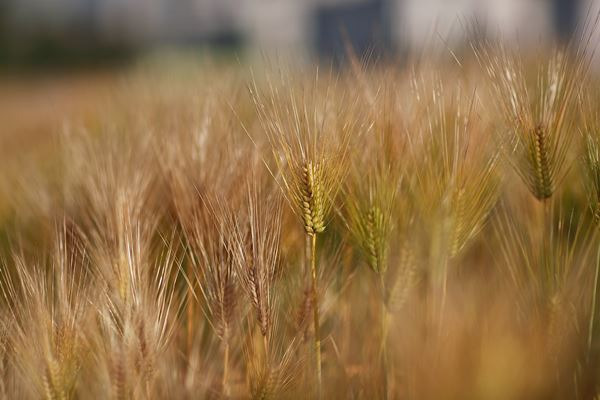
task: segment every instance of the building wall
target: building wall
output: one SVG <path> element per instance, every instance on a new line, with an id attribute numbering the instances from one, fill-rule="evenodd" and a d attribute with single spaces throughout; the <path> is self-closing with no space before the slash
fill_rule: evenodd
<path id="1" fill-rule="evenodd" d="M 398 44 L 411 48 L 427 45 L 433 46 L 442 39 L 450 44 L 456 44 L 464 40 L 470 24 L 476 23 L 479 27 L 483 27 L 491 37 L 502 37 L 508 40 L 514 39 L 518 36 L 525 43 L 534 43 L 542 39 L 551 37 L 553 33 L 551 10 L 549 6 L 550 1 L 527 0 L 395 0 L 394 5 L 394 12 L 396 22 L 393 27 L 393 36 Z"/>
<path id="2" fill-rule="evenodd" d="M 211 35 L 232 31 L 239 32 L 255 53 L 268 52 L 284 55 L 288 53 L 312 54 L 315 48 L 315 11 L 320 7 L 331 7 L 373 0 L 42 0 L 2 0 L 9 2 L 9 19 L 17 30 L 55 29 L 72 24 L 85 26 L 101 35 L 151 43 L 165 39 L 173 41 L 200 41 Z M 393 44 L 397 47 L 418 47 L 444 39 L 451 43 L 457 43 L 464 38 L 464 25 L 475 19 L 485 26 L 490 35 L 501 35 L 510 40 L 518 35 L 522 42 L 535 44 L 554 36 L 556 19 L 566 11 L 553 12 L 552 3 L 561 2 L 564 8 L 580 2 L 580 19 L 590 2 L 600 6 L 600 0 L 381 0 L 389 10 L 389 28 Z"/>
<path id="3" fill-rule="evenodd" d="M 282 57 L 286 57 L 292 54 L 310 54 L 312 34 L 311 13 L 313 9 L 313 1 L 283 0 L 242 0 L 240 4 L 242 4 L 236 17 L 240 27 L 250 47 L 250 51 L 254 56 L 261 57 L 264 51 Z"/>

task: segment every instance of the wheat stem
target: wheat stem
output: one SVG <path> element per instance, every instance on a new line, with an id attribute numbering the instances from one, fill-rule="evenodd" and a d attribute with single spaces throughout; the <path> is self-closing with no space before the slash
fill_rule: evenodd
<path id="1" fill-rule="evenodd" d="M 187 292 L 188 296 L 187 297 L 187 304 L 186 308 L 187 320 L 187 345 L 188 351 L 192 352 L 191 351 L 193 343 L 193 320 L 194 312 L 193 295 L 193 291 L 192 287 L 188 285 Z M 192 267 L 190 261 L 186 265 L 186 271 L 185 269 L 186 276 L 192 276 L 192 270 L 191 272 Z"/>
<path id="2" fill-rule="evenodd" d="M 267 335 L 263 335 L 263 340 L 264 360 L 268 367 L 270 367 L 268 352 L 269 353 L 268 339 Z"/>
<path id="3" fill-rule="evenodd" d="M 317 387 L 317 398 L 320 399 L 322 394 L 321 351 L 320 333 L 319 324 L 319 311 L 317 285 L 316 253 L 316 234 L 307 234 L 307 240 L 310 241 L 310 259 L 311 269 L 312 285 L 313 307 L 314 340 L 316 363 Z"/>
<path id="4" fill-rule="evenodd" d="M 380 356 L 382 371 L 383 387 L 384 399 L 388 399 L 388 370 L 387 347 L 388 319 L 387 307 L 385 299 L 385 285 L 383 273 L 378 274 L 380 278 L 381 300 L 381 335 Z"/>
<path id="5" fill-rule="evenodd" d="M 591 358 L 592 344 L 597 306 L 598 288 L 599 284 L 600 260 L 600 246 L 597 251 L 597 255 L 595 267 L 594 283 L 592 295 L 592 306 L 590 314 L 589 326 L 588 331 L 588 335 L 587 348 L 588 352 L 587 356 L 589 362 L 590 356 Z"/>
<path id="6" fill-rule="evenodd" d="M 443 275 L 442 282 L 442 294 L 440 306 L 440 313 L 439 320 L 440 334 L 441 336 L 442 322 L 444 316 L 445 306 L 447 298 L 447 292 L 448 270 L 448 262 L 446 258 L 443 259 L 442 271 Z"/>
<path id="7" fill-rule="evenodd" d="M 222 383 L 223 393 L 225 398 L 229 398 L 230 394 L 230 390 L 228 382 L 229 380 L 229 354 L 230 352 L 228 340 L 224 340 L 224 354 L 223 363 L 224 365 L 223 370 Z"/>
<path id="8" fill-rule="evenodd" d="M 541 264 L 544 269 L 547 269 L 550 265 L 547 261 L 548 254 L 546 253 L 549 251 L 548 246 L 548 220 L 550 212 L 550 208 L 549 199 L 545 198 L 547 199 L 542 200 L 541 229 L 541 257 L 540 259 L 542 264 Z M 551 279 L 554 279 L 553 275 L 556 271 L 548 271 L 546 270 L 542 272 L 546 275 L 543 278 L 544 281 L 543 284 L 546 285 L 546 290 L 550 289 L 549 285 L 552 285 Z"/>

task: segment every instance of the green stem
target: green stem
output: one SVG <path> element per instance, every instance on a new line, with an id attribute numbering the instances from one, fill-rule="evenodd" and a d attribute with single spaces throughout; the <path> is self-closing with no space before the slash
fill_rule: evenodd
<path id="1" fill-rule="evenodd" d="M 309 238 L 311 244 L 310 249 L 310 256 L 312 283 L 313 311 L 314 335 L 314 342 L 316 361 L 317 387 L 317 398 L 320 399 L 322 391 L 321 355 L 320 329 L 319 328 L 319 308 L 317 288 L 316 250 L 316 234 L 311 234 Z"/>
<path id="2" fill-rule="evenodd" d="M 432 300 L 430 304 L 429 316 L 431 325 L 437 328 L 438 337 L 442 335 L 442 329 L 447 293 L 448 269 L 448 255 L 445 248 L 447 248 L 445 238 L 448 227 L 442 226 L 438 226 L 433 233 L 430 247 L 431 261 L 431 266 L 430 279 Z"/>
<path id="3" fill-rule="evenodd" d="M 545 199 L 541 201 L 543 205 L 542 211 L 541 232 L 542 237 L 541 240 L 542 245 L 541 250 L 541 256 L 542 266 L 547 267 L 549 265 L 546 261 L 547 253 L 550 249 L 548 247 L 548 235 L 547 228 L 548 230 L 549 203 L 549 199 Z M 550 293 L 552 293 L 552 289 L 554 286 L 552 281 L 556 279 L 556 271 L 544 271 L 546 275 L 545 279 L 549 282 L 546 283 L 547 287 L 549 285 L 551 290 Z"/>
<path id="4" fill-rule="evenodd" d="M 384 280 L 383 273 L 379 274 L 380 279 L 381 301 L 381 335 L 380 356 L 382 371 L 383 387 L 384 399 L 388 399 L 388 369 L 387 346 L 388 319 L 387 307 L 385 297 L 385 284 Z"/>

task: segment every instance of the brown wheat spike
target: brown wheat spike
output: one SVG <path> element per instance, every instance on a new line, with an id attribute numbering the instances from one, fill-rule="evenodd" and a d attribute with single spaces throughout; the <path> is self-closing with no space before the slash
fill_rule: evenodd
<path id="1" fill-rule="evenodd" d="M 583 140 L 582 159 L 582 166 L 584 178 L 584 185 L 588 201 L 589 210 L 590 209 L 597 226 L 600 221 L 600 122 L 597 104 L 590 96 L 581 95 L 579 99 L 580 107 L 580 117 L 583 122 L 580 131 Z M 600 259 L 596 259 L 594 278 L 592 289 L 591 305 L 589 315 L 587 346 L 588 355 L 593 353 L 593 346 L 598 340 L 598 326 L 600 307 L 598 304 L 599 300 L 600 282 Z M 598 255 L 600 258 L 600 249 Z"/>
<path id="2" fill-rule="evenodd" d="M 586 186 L 589 199 L 589 204 L 594 216 L 598 220 L 600 220 L 600 149 L 599 144 L 591 134 L 586 137 L 586 145 L 585 156 L 587 184 Z"/>
<path id="3" fill-rule="evenodd" d="M 312 295 L 310 287 L 307 286 L 302 289 L 302 295 L 298 304 L 297 309 L 295 321 L 295 327 L 297 327 L 298 331 L 303 333 L 302 337 L 305 341 L 308 337 L 308 332 L 310 325 L 310 314 L 312 310 Z"/>
<path id="4" fill-rule="evenodd" d="M 439 237 L 433 243 L 440 242 L 437 251 L 442 258 L 454 258 L 463 250 L 482 228 L 495 204 L 499 193 L 500 185 L 500 178 L 498 170 L 498 151 L 491 147 L 484 134 L 486 127 L 477 116 L 476 108 L 479 104 L 474 97 L 466 101 L 459 90 L 448 95 L 444 94 L 444 88 L 441 82 L 435 79 L 433 84 L 425 82 L 423 76 L 413 78 L 413 89 L 420 100 L 425 111 L 425 120 L 419 122 L 419 139 L 413 143 L 411 154 L 414 158 L 415 170 L 411 174 L 410 191 L 415 208 L 431 230 L 430 235 Z"/>
<path id="5" fill-rule="evenodd" d="M 15 255 L 15 263 L 17 274 L 14 281 L 3 267 L 1 293 L 9 307 L 10 334 L 9 339 L 10 346 L 15 350 L 14 366 L 28 384 L 29 390 L 37 391 L 37 397 L 61 399 L 73 398 L 80 376 L 79 371 L 82 366 L 86 340 L 89 333 L 86 322 L 89 311 L 87 307 L 88 293 L 84 290 L 88 283 L 87 271 L 89 260 L 80 242 L 72 240 L 68 225 L 64 223 L 56 229 L 56 241 L 54 245 L 54 252 L 48 264 L 42 263 L 34 264 L 20 256 Z"/>
<path id="6" fill-rule="evenodd" d="M 66 198 L 66 210 L 78 220 L 78 227 L 88 244 L 88 249 L 93 262 L 98 268 L 94 271 L 115 290 L 114 294 L 121 297 L 119 301 L 127 303 L 133 300 L 130 296 L 134 290 L 131 279 L 137 277 L 131 274 L 131 259 L 141 262 L 140 258 L 148 256 L 153 243 L 162 211 L 155 199 L 157 184 L 150 173 L 152 160 L 148 155 L 151 144 L 148 138 L 141 139 L 135 135 L 122 137 L 104 136 L 96 138 L 90 134 L 82 138 L 73 138 L 64 160 L 65 164 L 72 164 L 76 167 L 66 167 L 70 176 L 65 186 Z"/>
<path id="7" fill-rule="evenodd" d="M 268 348 L 259 351 L 255 345 L 251 344 L 245 348 L 245 356 L 248 366 L 250 393 L 251 398 L 265 400 L 279 398 L 286 395 L 289 389 L 294 385 L 298 375 L 299 369 L 302 365 L 302 359 L 297 357 L 298 342 L 296 337 L 286 338 L 286 342 L 282 341 L 283 337 L 279 331 L 277 320 L 273 320 L 270 332 L 272 339 L 268 341 Z"/>
<path id="8" fill-rule="evenodd" d="M 175 316 L 179 314 L 182 307 L 182 302 L 176 292 L 173 282 L 173 271 L 179 267 L 179 259 L 172 253 L 174 246 L 163 254 L 158 254 L 156 265 L 132 256 L 129 268 L 132 278 L 131 292 L 126 297 L 134 300 L 130 303 L 121 301 L 121 296 L 115 296 L 114 288 L 107 284 L 98 312 L 99 331 L 93 338 L 94 347 L 100 354 L 100 370 L 109 380 L 114 397 L 148 397 L 157 381 L 157 361 L 163 357 L 170 343 L 176 326 Z"/>
<path id="9" fill-rule="evenodd" d="M 229 340 L 238 302 L 238 284 L 235 272 L 235 266 L 230 244 L 230 230 L 234 223 L 230 221 L 231 215 L 222 201 L 208 200 L 204 200 L 208 209 L 196 215 L 191 225 L 191 230 L 187 235 L 190 247 L 190 252 L 189 256 L 195 268 L 192 277 L 198 285 L 203 297 L 207 315 L 217 335 L 224 341 Z"/>
<path id="10" fill-rule="evenodd" d="M 247 215 L 247 219 L 234 219 L 230 234 L 232 255 L 237 274 L 241 281 L 241 286 L 247 294 L 254 309 L 262 335 L 266 337 L 269 332 L 273 310 L 273 285 L 280 262 L 279 257 L 279 240 L 281 233 L 281 205 L 280 201 L 271 197 L 266 193 L 260 191 L 257 182 L 250 182 L 247 186 L 247 212 L 241 215 Z"/>
<path id="11" fill-rule="evenodd" d="M 111 381 L 113 390 L 112 393 L 114 398 L 120 400 L 129 398 L 131 395 L 127 380 L 125 355 L 123 354 L 123 350 L 124 349 L 120 348 L 114 351 L 114 355 L 111 364 Z"/>
<path id="12" fill-rule="evenodd" d="M 105 396 L 114 389 L 115 363 L 117 367 L 117 389 L 121 380 L 127 383 L 124 396 L 148 396 L 156 380 L 154 363 L 164 354 L 176 326 L 175 321 L 181 307 L 181 299 L 173 282 L 179 265 L 177 240 L 172 232 L 161 238 L 157 233 L 163 211 L 153 197 L 159 183 L 152 174 L 151 158 L 140 153 L 148 143 L 139 142 L 137 149 L 132 149 L 131 136 L 126 139 L 87 144 L 76 157 L 88 157 L 75 174 L 73 187 L 69 188 L 69 210 L 79 204 L 86 205 L 85 209 L 72 211 L 82 223 L 80 229 L 92 261 L 94 288 L 98 291 L 94 307 L 97 324 L 90 342 L 98 353 L 98 377 L 104 376 L 108 384 L 98 391 Z M 106 146 L 105 152 L 99 153 L 94 146 Z M 78 204 L 74 198 L 82 200 Z"/>
<path id="13" fill-rule="evenodd" d="M 476 236 L 483 227 L 487 217 L 494 206 L 498 197 L 500 180 L 497 170 L 497 156 L 492 154 L 490 159 L 484 162 L 478 161 L 477 166 L 468 165 L 463 172 L 458 175 L 451 196 L 451 213 L 452 227 L 449 251 L 450 257 L 455 257 L 469 244 L 470 240 Z"/>
<path id="14" fill-rule="evenodd" d="M 500 144 L 507 154 L 509 160 L 537 200 L 544 200 L 552 196 L 558 184 L 564 177 L 569 145 L 573 136 L 570 133 L 571 123 L 568 115 L 574 105 L 574 101 L 579 89 L 585 80 L 591 60 L 588 47 L 591 39 L 591 32 L 584 32 L 585 36 L 581 42 L 576 39 L 563 51 L 556 50 L 548 62 L 541 62 L 537 68 L 537 80 L 532 84 L 527 78 L 525 66 L 519 56 L 502 45 L 493 45 L 489 43 L 474 47 L 476 55 L 489 78 L 492 98 L 503 115 L 505 121 L 503 131 L 506 135 L 500 135 Z"/>
<path id="15" fill-rule="evenodd" d="M 223 368 L 221 378 L 221 395 L 230 396 L 230 360 L 232 356 L 231 342 L 235 338 L 234 327 L 236 319 L 239 315 L 239 279 L 236 273 L 235 250 L 233 244 L 233 230 L 237 222 L 234 218 L 230 204 L 222 196 L 205 194 L 198 196 L 202 206 L 191 208 L 191 214 L 182 214 L 180 218 L 188 216 L 192 219 L 182 219 L 181 222 L 185 230 L 186 241 L 188 245 L 188 256 L 193 267 L 191 272 L 187 278 L 191 295 L 196 296 L 194 288 L 198 286 L 201 296 L 200 305 L 214 333 L 220 341 L 222 349 Z"/>
<path id="16" fill-rule="evenodd" d="M 580 132 L 583 140 L 582 161 L 582 165 L 585 179 L 584 182 L 590 208 L 595 219 L 600 222 L 600 120 L 597 106 L 593 106 L 593 101 L 589 98 L 580 99 L 580 113 L 583 123 Z"/>
<path id="17" fill-rule="evenodd" d="M 385 301 L 387 308 L 392 312 L 402 309 L 408 301 L 410 290 L 415 287 L 418 279 L 418 266 L 414 250 L 411 246 L 410 240 L 405 237 L 394 259 L 394 273 L 388 285 L 389 287 L 386 292 L 387 297 Z"/>

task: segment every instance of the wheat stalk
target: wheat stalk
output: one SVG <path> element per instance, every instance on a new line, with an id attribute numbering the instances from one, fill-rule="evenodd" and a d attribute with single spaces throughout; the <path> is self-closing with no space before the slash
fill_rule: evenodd
<path id="1" fill-rule="evenodd" d="M 356 111 L 354 102 L 345 98 L 345 94 L 335 87 L 327 86 L 323 89 L 318 74 L 314 81 L 305 87 L 299 87 L 293 91 L 288 89 L 289 82 L 282 81 L 278 86 L 269 80 L 267 94 L 260 92 L 254 79 L 251 93 L 261 126 L 267 136 L 277 169 L 272 175 L 276 177 L 291 208 L 302 222 L 306 235 L 306 258 L 310 267 L 308 271 L 312 280 L 314 344 L 316 362 L 317 396 L 321 396 L 322 377 L 321 366 L 321 349 L 317 272 L 317 235 L 324 231 L 337 194 L 340 189 L 346 171 L 348 147 L 353 134 L 361 131 L 360 121 L 351 113 Z M 333 95 L 342 95 L 341 99 L 332 100 Z"/>

